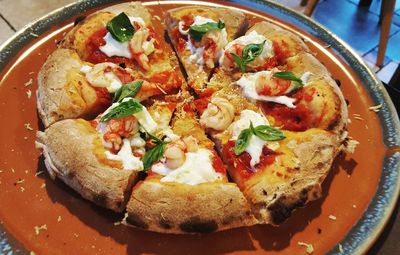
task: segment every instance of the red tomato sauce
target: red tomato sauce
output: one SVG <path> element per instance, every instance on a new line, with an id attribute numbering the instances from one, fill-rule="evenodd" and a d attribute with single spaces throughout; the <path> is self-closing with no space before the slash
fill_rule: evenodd
<path id="1" fill-rule="evenodd" d="M 210 97 L 205 97 L 207 98 L 203 98 L 197 99 L 195 100 L 194 103 L 196 109 L 200 115 L 206 110 L 208 105 L 210 102 Z"/>
<path id="2" fill-rule="evenodd" d="M 284 129 L 292 131 L 304 131 L 310 128 L 316 127 L 317 123 L 313 123 L 312 119 L 312 114 L 311 110 L 307 107 L 307 103 L 311 102 L 313 98 L 313 94 L 317 91 L 313 88 L 309 90 L 301 89 L 294 94 L 297 103 L 295 108 L 290 108 L 284 105 L 270 102 L 263 103 L 262 106 L 265 113 L 275 118 L 276 125 L 280 126 Z"/>
<path id="3" fill-rule="evenodd" d="M 132 63 L 129 59 L 122 57 L 112 56 L 114 57 L 109 57 L 102 52 L 99 48 L 101 46 L 105 45 L 105 40 L 102 38 L 107 34 L 107 30 L 106 28 L 102 28 L 91 36 L 89 37 L 88 42 L 86 48 L 87 52 L 87 56 L 84 60 L 95 64 L 105 62 L 112 62 L 118 64 L 123 63 L 127 65 Z"/>
<path id="4" fill-rule="evenodd" d="M 250 177 L 254 173 L 264 170 L 267 166 L 272 164 L 275 160 L 277 153 L 269 149 L 268 147 L 264 146 L 261 157 L 260 156 L 260 161 L 253 169 L 250 165 L 251 157 L 247 152 L 244 152 L 238 156 L 234 152 L 235 141 L 230 141 L 223 146 L 223 157 L 227 164 L 230 168 L 235 170 L 242 178 L 246 179 Z"/>
<path id="5" fill-rule="evenodd" d="M 226 170 L 225 166 L 223 162 L 216 152 L 214 150 L 213 152 L 213 160 L 212 165 L 214 169 L 217 173 L 220 173 L 224 175 L 225 178 L 226 176 Z"/>

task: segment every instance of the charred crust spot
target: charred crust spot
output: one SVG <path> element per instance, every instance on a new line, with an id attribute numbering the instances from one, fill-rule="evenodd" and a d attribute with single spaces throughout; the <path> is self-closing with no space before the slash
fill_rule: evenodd
<path id="1" fill-rule="evenodd" d="M 102 206 L 106 207 L 107 203 L 107 197 L 106 193 L 99 193 L 101 194 L 97 194 L 93 196 L 93 199 L 95 203 L 101 206 Z"/>
<path id="2" fill-rule="evenodd" d="M 80 16 L 76 18 L 74 22 L 74 26 L 78 25 L 80 23 L 84 20 L 85 20 L 86 16 Z"/>
<path id="3" fill-rule="evenodd" d="M 130 213 L 127 219 L 126 218 L 127 223 L 134 226 L 139 228 L 146 229 L 148 228 L 148 224 L 145 223 L 140 216 L 135 213 Z"/>
<path id="4" fill-rule="evenodd" d="M 299 197 L 297 200 L 293 201 L 286 201 L 288 200 L 286 196 L 282 196 L 277 199 L 277 201 L 272 204 L 267 208 L 271 213 L 273 224 L 277 224 L 277 225 L 282 223 L 288 218 L 291 216 L 293 210 L 299 207 L 300 207 L 304 206 L 307 200 L 308 196 L 309 188 L 304 188 L 300 193 Z"/>
<path id="5" fill-rule="evenodd" d="M 202 220 L 198 217 L 193 217 L 188 220 L 184 222 L 179 225 L 182 231 L 190 233 L 208 233 L 216 231 L 218 228 L 218 226 L 216 222 L 212 220 Z"/>
<path id="6" fill-rule="evenodd" d="M 262 192 L 264 196 L 267 196 L 268 194 L 266 190 L 264 189 L 262 189 Z"/>
<path id="7" fill-rule="evenodd" d="M 163 217 L 161 217 L 159 223 L 160 227 L 164 228 L 165 229 L 171 229 L 172 225 L 171 227 L 171 222 L 167 219 Z"/>
<path id="8" fill-rule="evenodd" d="M 74 178 L 76 175 L 77 174 L 73 171 L 71 171 L 67 173 L 66 176 L 68 179 L 74 179 Z"/>

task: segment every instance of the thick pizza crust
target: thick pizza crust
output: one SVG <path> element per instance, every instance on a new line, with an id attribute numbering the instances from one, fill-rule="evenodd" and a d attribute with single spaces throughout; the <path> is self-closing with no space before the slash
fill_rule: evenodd
<path id="1" fill-rule="evenodd" d="M 269 22 L 263 21 L 258 23 L 257 23 L 250 28 L 246 33 L 247 34 L 253 31 L 255 31 L 259 34 L 263 35 L 274 43 L 279 46 L 283 52 L 281 58 L 281 64 L 285 64 L 285 60 L 288 58 L 296 55 L 303 52 L 310 52 L 309 48 L 306 45 L 302 39 L 298 36 L 289 31 L 283 29 Z"/>
<path id="2" fill-rule="evenodd" d="M 116 16 L 122 12 L 125 12 L 128 16 L 141 17 L 144 21 L 146 25 L 151 25 L 151 16 L 147 9 L 139 2 L 133 2 L 112 6 L 98 11 L 88 16 L 70 31 L 66 35 L 61 41 L 59 45 L 61 47 L 75 50 L 79 54 L 80 58 L 84 60 L 88 58 L 87 47 L 87 43 L 89 39 L 93 34 L 93 33 L 98 31 L 105 27 L 106 23 Z"/>
<path id="3" fill-rule="evenodd" d="M 58 178 L 79 193 L 83 197 L 101 206 L 117 212 L 122 212 L 125 208 L 132 187 L 138 178 L 138 172 L 121 170 L 120 162 L 116 161 L 110 162 L 104 157 L 101 163 L 99 159 L 95 154 L 95 151 L 103 152 L 105 148 L 99 148 L 95 142 L 101 142 L 99 134 L 90 125 L 87 121 L 80 120 L 66 120 L 60 121 L 52 125 L 43 132 L 37 132 L 37 147 L 41 149 L 45 158 L 45 163 L 49 173 L 52 178 Z"/>
<path id="4" fill-rule="evenodd" d="M 295 209 L 302 207 L 310 201 L 320 198 L 322 194 L 321 186 L 331 167 L 333 161 L 339 151 L 339 147 L 340 143 L 336 135 L 321 130 L 311 129 L 304 132 L 296 133 L 286 131 L 285 134 L 288 138 L 279 143 L 281 147 L 277 150 L 278 156 L 274 163 L 257 173 L 242 185 L 242 190 L 252 206 L 252 210 L 261 224 L 268 224 L 279 225 L 289 217 Z M 283 164 L 283 167 L 278 164 Z"/>
<path id="5" fill-rule="evenodd" d="M 252 215 L 246 200 L 243 195 L 235 184 L 231 183 L 216 182 L 212 183 L 205 183 L 193 186 L 183 184 L 162 182 L 158 178 L 154 177 L 138 183 L 133 190 L 131 198 L 127 206 L 128 215 L 126 222 L 130 225 L 147 230 L 165 233 L 205 233 L 238 227 L 253 225 L 257 223 L 255 219 Z"/>
<path id="6" fill-rule="evenodd" d="M 96 98 L 96 93 L 94 90 L 78 72 L 83 65 L 78 56 L 75 52 L 67 49 L 58 49 L 49 56 L 39 72 L 38 77 L 37 103 L 40 116 L 45 127 L 61 119 L 76 118 L 80 117 L 92 109 L 89 108 L 94 104 Z M 79 87 L 78 80 L 81 84 Z M 73 77 L 74 81 L 71 80 Z"/>

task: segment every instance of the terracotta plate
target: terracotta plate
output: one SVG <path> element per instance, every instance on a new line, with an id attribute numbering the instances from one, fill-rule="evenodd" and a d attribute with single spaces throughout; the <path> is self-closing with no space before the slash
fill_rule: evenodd
<path id="1" fill-rule="evenodd" d="M 277 4 L 259 1 L 201 2 L 145 2 L 153 12 L 155 27 L 160 22 L 155 15 L 162 17 L 164 11 L 170 8 L 189 4 L 218 5 L 241 9 L 249 14 L 254 22 L 264 19 L 271 21 L 303 37 L 308 45 L 341 83 L 341 88 L 349 104 L 351 123 L 349 127 L 349 135 L 361 143 L 354 154 L 337 159 L 323 185 L 324 197 L 296 211 L 292 217 L 279 228 L 265 225 L 237 229 L 205 235 L 168 235 L 148 232 L 113 224 L 123 217 L 98 207 L 86 201 L 62 183 L 51 181 L 45 171 L 43 160 L 34 146 L 35 131 L 42 128 L 36 112 L 35 93 L 37 85 L 36 76 L 47 55 L 56 48 L 56 43 L 73 25 L 74 19 L 105 6 L 103 1 L 92 0 L 73 4 L 52 13 L 22 30 L 0 48 L 0 142 L 0 218 L 1 222 L 0 241 L 0 253 L 12 252 L 16 254 L 33 251 L 37 254 L 86 254 L 163 253 L 175 254 L 184 253 L 236 253 L 305 254 L 307 249 L 298 242 L 313 244 L 315 254 L 338 254 L 342 249 L 345 254 L 365 252 L 373 243 L 383 228 L 394 207 L 399 191 L 400 148 L 399 121 L 395 110 L 383 86 L 355 53 L 337 37 L 315 22 Z M 382 104 L 380 112 L 376 113 L 368 109 L 370 106 Z"/>

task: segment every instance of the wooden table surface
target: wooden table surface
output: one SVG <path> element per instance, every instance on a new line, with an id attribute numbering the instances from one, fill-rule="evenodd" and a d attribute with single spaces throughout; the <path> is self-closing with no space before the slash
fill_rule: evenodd
<path id="1" fill-rule="evenodd" d="M 12 36 L 15 32 L 44 15 L 56 9 L 77 1 L 69 0 L 0 0 L 0 44 L 2 43 Z M 399 207 L 398 205 L 395 211 L 382 234 L 375 245 L 372 248 L 368 254 L 380 254 L 389 255 L 400 254 L 400 220 Z M 288 0 L 283 1 L 288 2 Z"/>

